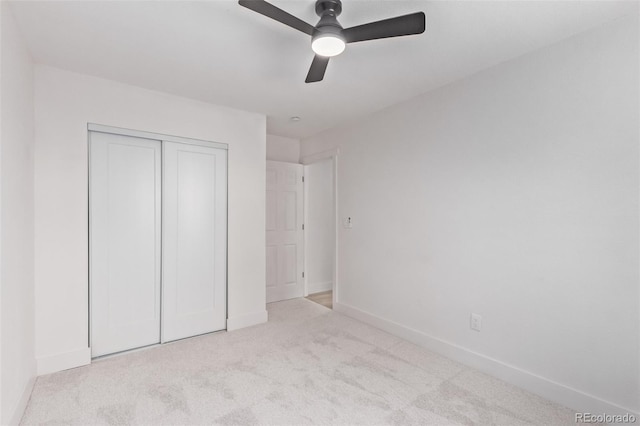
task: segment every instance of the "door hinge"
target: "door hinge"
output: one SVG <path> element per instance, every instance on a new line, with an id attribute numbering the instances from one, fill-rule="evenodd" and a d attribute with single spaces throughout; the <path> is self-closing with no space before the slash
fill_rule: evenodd
<path id="1" fill-rule="evenodd" d="M 306 229 L 305 228 L 304 224 L 302 224 L 302 230 Z"/>
<path id="2" fill-rule="evenodd" d="M 306 181 L 304 180 L 304 176 L 302 176 L 302 182 Z"/>
<path id="3" fill-rule="evenodd" d="M 306 273 L 302 272 L 302 278 L 304 278 L 304 274 Z"/>

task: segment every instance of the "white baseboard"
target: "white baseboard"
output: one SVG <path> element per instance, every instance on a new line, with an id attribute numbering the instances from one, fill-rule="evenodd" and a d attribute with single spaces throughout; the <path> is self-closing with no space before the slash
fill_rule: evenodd
<path id="1" fill-rule="evenodd" d="M 313 294 L 321 292 L 328 291 L 333 289 L 333 283 L 332 281 L 328 281 L 326 282 L 310 283 L 306 284 L 308 285 L 307 291 L 308 289 L 308 294 Z"/>
<path id="2" fill-rule="evenodd" d="M 231 331 L 255 325 L 267 322 L 268 318 L 268 314 L 266 310 L 258 312 L 252 313 L 227 318 L 227 331 Z"/>
<path id="3" fill-rule="evenodd" d="M 640 419 L 640 414 L 632 410 L 554 381 L 486 356 L 449 342 L 433 337 L 422 332 L 391 321 L 342 303 L 334 303 L 333 310 L 371 325 L 461 363 L 467 365 L 545 398 L 580 412 L 617 415 L 631 414 Z"/>
<path id="4" fill-rule="evenodd" d="M 91 352 L 90 348 L 84 348 L 78 350 L 59 354 L 42 357 L 37 358 L 37 374 L 40 375 L 48 374 L 68 369 L 87 365 L 91 363 Z"/>
<path id="5" fill-rule="evenodd" d="M 10 418 L 9 425 L 19 425 L 29 400 L 34 386 L 35 385 L 36 377 L 34 376 L 29 379 L 24 388 L 13 410 L 13 412 Z"/>

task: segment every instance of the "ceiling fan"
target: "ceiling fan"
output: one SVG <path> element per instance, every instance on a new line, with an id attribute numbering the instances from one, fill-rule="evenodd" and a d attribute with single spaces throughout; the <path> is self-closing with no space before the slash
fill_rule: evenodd
<path id="1" fill-rule="evenodd" d="M 351 43 L 370 40 L 409 35 L 420 34 L 425 31 L 425 14 L 421 12 L 400 16 L 344 29 L 338 22 L 337 18 L 343 10 L 341 0 L 316 0 L 315 10 L 320 19 L 315 27 L 275 6 L 263 0 L 239 0 L 240 5 L 305 33 L 311 36 L 313 50 L 315 55 L 305 81 L 306 83 L 317 82 L 323 79 L 330 58 L 343 52 L 347 43 Z"/>

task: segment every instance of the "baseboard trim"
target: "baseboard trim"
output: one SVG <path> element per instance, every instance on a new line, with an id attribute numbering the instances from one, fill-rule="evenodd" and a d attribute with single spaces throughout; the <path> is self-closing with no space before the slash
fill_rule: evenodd
<path id="1" fill-rule="evenodd" d="M 231 331 L 240 329 L 267 322 L 268 318 L 268 314 L 266 310 L 258 312 L 252 313 L 227 318 L 227 331 Z"/>
<path id="2" fill-rule="evenodd" d="M 640 413 L 578 390 L 519 368 L 470 350 L 450 342 L 439 339 L 419 331 L 380 317 L 346 304 L 336 302 L 333 307 L 335 311 L 356 319 L 466 365 L 472 367 L 552 401 L 573 409 L 577 412 L 616 414 L 624 415 L 628 413 L 640 418 Z"/>
<path id="3" fill-rule="evenodd" d="M 332 290 L 333 286 L 333 282 L 332 281 L 328 281 L 326 282 L 312 283 L 308 283 L 308 294 L 312 294 L 327 291 Z"/>
<path id="4" fill-rule="evenodd" d="M 36 380 L 35 375 L 28 380 L 18 401 L 15 407 L 11 416 L 9 424 L 12 425 L 19 425 L 29 400 Z"/>
<path id="5" fill-rule="evenodd" d="M 87 365 L 91 363 L 91 352 L 90 348 L 84 348 L 79 350 L 37 358 L 37 374 L 40 375 L 48 374 L 68 369 Z"/>

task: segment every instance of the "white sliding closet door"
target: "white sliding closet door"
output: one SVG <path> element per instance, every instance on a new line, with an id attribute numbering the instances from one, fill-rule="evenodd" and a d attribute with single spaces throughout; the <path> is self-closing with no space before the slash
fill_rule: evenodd
<path id="1" fill-rule="evenodd" d="M 152 344 L 160 342 L 161 249 L 161 141 L 95 132 L 90 132 L 90 262 L 91 350 L 94 357 Z"/>
<path id="2" fill-rule="evenodd" d="M 164 165 L 163 194 L 163 302 L 162 341 L 170 341 L 226 328 L 226 307 L 227 181 L 227 150 L 204 146 L 163 142 L 163 161 Z"/>

